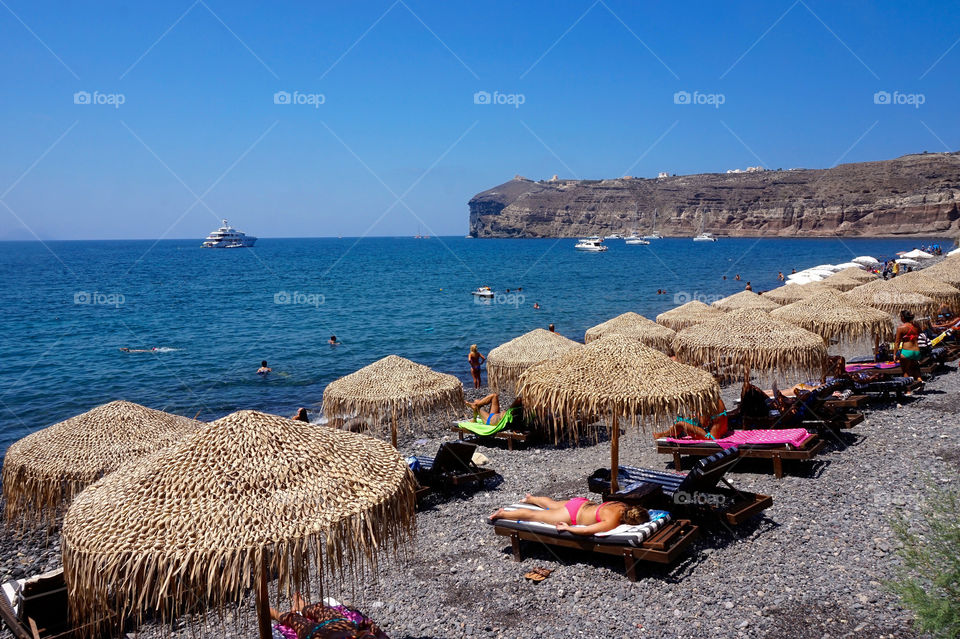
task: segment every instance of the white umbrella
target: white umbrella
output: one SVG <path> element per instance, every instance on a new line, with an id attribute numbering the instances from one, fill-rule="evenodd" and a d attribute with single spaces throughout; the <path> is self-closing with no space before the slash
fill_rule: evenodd
<path id="1" fill-rule="evenodd" d="M 848 262 L 841 264 L 837 265 L 837 270 L 844 270 L 848 268 L 864 268 L 863 264 L 852 262 Z"/>
<path id="2" fill-rule="evenodd" d="M 918 259 L 928 259 L 933 258 L 933 255 L 924 251 L 918 249 L 914 249 L 901 255 L 903 258 Z"/>
<path id="3" fill-rule="evenodd" d="M 960 255 L 960 248 L 958 248 L 951 251 L 950 251 L 945 255 L 949 256 Z"/>
<path id="4" fill-rule="evenodd" d="M 861 265 L 870 266 L 874 266 L 880 264 L 880 261 L 873 257 L 869 256 L 859 256 L 850 261 Z"/>
<path id="5" fill-rule="evenodd" d="M 916 260 L 908 258 L 901 258 L 896 260 L 896 263 L 903 265 L 911 266 L 915 266 L 921 264 Z"/>

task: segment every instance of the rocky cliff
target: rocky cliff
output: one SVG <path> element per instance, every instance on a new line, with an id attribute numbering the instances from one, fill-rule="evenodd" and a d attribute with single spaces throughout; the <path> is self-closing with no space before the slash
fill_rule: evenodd
<path id="1" fill-rule="evenodd" d="M 647 179 L 567 180 L 533 181 L 519 176 L 470 199 L 470 234 L 475 237 L 570 237 L 617 232 L 626 234 L 635 229 L 640 234 L 649 233 L 654 226 L 664 236 L 691 236 L 703 230 L 722 236 L 842 236 L 957 235 L 960 227 L 960 153 L 923 153 L 885 161 L 847 164 L 828 169 L 797 169 L 728 174 L 705 174 Z"/>

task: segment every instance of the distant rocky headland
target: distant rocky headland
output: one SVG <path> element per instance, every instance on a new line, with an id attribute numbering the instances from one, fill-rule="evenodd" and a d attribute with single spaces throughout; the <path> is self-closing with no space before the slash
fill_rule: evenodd
<path id="1" fill-rule="evenodd" d="M 768 236 L 793 237 L 934 235 L 956 237 L 960 231 L 960 153 L 922 153 L 884 161 L 844 164 L 828 169 L 752 170 L 745 172 L 661 177 L 650 179 L 628 177 L 599 180 L 554 179 L 534 181 L 521 176 L 474 196 L 470 201 L 470 236 L 483 238 L 570 237 L 617 232 L 647 234 L 654 230 L 665 236 L 692 236 L 703 230 L 719 236 Z"/>

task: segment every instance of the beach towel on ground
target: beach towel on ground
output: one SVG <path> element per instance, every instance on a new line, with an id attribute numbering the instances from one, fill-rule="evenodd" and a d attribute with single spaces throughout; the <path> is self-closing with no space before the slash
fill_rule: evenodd
<path id="1" fill-rule="evenodd" d="M 494 424 L 486 424 L 482 418 L 478 416 L 471 420 L 458 422 L 459 427 L 481 436 L 489 436 L 501 431 L 514 421 L 515 413 L 519 409 L 515 408 L 508 408 L 498 422 Z"/>
<path id="2" fill-rule="evenodd" d="M 714 445 L 725 449 L 733 446 L 750 447 L 787 445 L 801 448 L 813 435 L 804 429 L 758 429 L 756 430 L 739 430 L 723 438 L 715 440 L 698 440 L 690 438 L 662 438 L 656 441 L 661 442 L 666 442 L 683 445 Z"/>

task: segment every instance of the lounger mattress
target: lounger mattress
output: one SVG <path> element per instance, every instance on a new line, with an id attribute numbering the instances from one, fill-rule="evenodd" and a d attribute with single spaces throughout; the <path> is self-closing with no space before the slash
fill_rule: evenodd
<path id="1" fill-rule="evenodd" d="M 799 429 L 771 429 L 739 430 L 726 437 L 716 440 L 701 440 L 689 438 L 658 438 L 656 443 L 686 446 L 712 446 L 725 449 L 734 446 L 739 446 L 743 448 L 781 447 L 785 445 L 796 448 L 802 448 L 814 435 L 803 428 Z"/>

